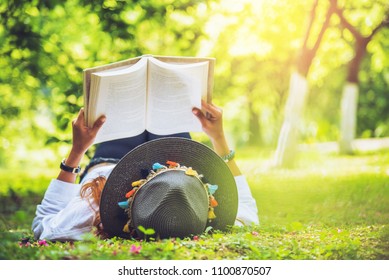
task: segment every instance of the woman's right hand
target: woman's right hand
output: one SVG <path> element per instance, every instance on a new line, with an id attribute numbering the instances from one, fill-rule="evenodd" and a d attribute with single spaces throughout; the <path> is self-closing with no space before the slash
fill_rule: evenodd
<path id="1" fill-rule="evenodd" d="M 84 110 L 85 109 L 81 108 L 77 117 L 72 123 L 73 137 L 73 143 L 72 143 L 74 151 L 80 153 L 85 153 L 94 142 L 95 139 L 98 132 L 103 125 L 106 119 L 106 116 L 100 116 L 95 122 L 92 129 L 85 125 L 85 121 Z"/>

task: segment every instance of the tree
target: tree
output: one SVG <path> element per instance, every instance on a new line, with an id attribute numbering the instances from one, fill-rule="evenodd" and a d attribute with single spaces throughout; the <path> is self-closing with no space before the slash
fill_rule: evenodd
<path id="1" fill-rule="evenodd" d="M 344 10 L 337 5 L 335 10 L 340 20 L 341 25 L 349 31 L 355 39 L 354 48 L 355 48 L 354 57 L 350 60 L 348 64 L 346 81 L 344 85 L 342 94 L 341 111 L 340 137 L 339 146 L 340 153 L 349 154 L 353 152 L 352 141 L 354 140 L 356 133 L 357 107 L 359 91 L 359 80 L 358 76 L 361 64 L 366 53 L 366 47 L 373 37 L 381 28 L 389 26 L 388 11 L 382 20 L 368 35 L 364 36 L 348 21 L 344 15 Z"/>
<path id="2" fill-rule="evenodd" d="M 318 0 L 316 0 L 313 5 L 310 15 L 308 25 L 300 52 L 296 65 L 297 71 L 292 74 L 290 80 L 289 95 L 285 106 L 284 121 L 280 133 L 277 149 L 275 155 L 275 166 L 281 167 L 293 165 L 297 150 L 298 132 L 301 115 L 305 107 L 306 99 L 308 92 L 308 85 L 307 78 L 308 72 L 322 40 L 325 32 L 329 25 L 331 16 L 334 11 L 334 6 L 335 2 L 331 0 L 330 5 L 325 16 L 325 20 L 322 24 L 318 35 L 312 48 L 308 47 L 308 42 L 312 34 L 313 25 L 316 18 L 316 12 L 318 4 Z"/>

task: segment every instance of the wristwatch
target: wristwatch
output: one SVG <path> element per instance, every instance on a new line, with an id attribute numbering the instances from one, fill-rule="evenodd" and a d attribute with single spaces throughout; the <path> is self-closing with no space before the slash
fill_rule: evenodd
<path id="1" fill-rule="evenodd" d="M 60 169 L 64 171 L 69 172 L 74 174 L 78 174 L 81 170 L 80 166 L 77 166 L 76 168 L 68 166 L 65 163 L 65 159 L 63 159 L 60 165 Z"/>

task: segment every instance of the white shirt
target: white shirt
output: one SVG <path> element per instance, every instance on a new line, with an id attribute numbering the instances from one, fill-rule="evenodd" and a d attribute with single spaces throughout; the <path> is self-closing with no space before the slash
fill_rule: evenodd
<path id="1" fill-rule="evenodd" d="M 108 177 L 115 165 L 108 165 L 95 168 L 88 173 L 80 184 L 69 183 L 54 179 L 50 183 L 42 201 L 37 207 L 36 214 L 32 224 L 32 229 L 36 239 L 41 239 L 65 241 L 72 240 L 81 240 L 84 234 L 92 231 L 95 216 L 95 212 L 91 207 L 91 202 L 94 209 L 98 211 L 98 205 L 93 205 L 93 202 L 81 198 L 80 193 L 81 185 L 85 182 L 101 175 Z M 237 219 L 235 225 L 243 225 L 258 224 L 259 222 L 256 202 L 252 196 L 249 186 L 245 177 L 241 175 L 235 177 L 238 190 L 238 208 Z"/>

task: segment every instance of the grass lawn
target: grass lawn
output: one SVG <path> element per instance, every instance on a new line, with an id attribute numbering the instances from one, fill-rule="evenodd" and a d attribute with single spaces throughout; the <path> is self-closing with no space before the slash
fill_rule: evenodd
<path id="1" fill-rule="evenodd" d="M 0 243 L 0 259 L 181 259 L 185 260 L 196 259 L 272 259 L 329 259 L 333 260 L 344 259 L 389 259 L 389 151 L 385 150 L 348 156 L 338 156 L 330 153 L 304 152 L 301 156 L 296 167 L 292 169 L 275 169 L 270 166 L 271 153 L 252 149 L 239 151 L 237 158 L 240 167 L 247 177 L 258 205 L 261 225 L 253 227 L 232 228 L 230 232 L 209 232 L 195 238 L 159 240 L 151 242 L 118 239 L 100 240 L 91 235 L 85 237 L 85 241 L 79 242 L 53 243 L 33 241 L 30 226 L 36 205 L 41 199 L 44 191 L 50 180 L 51 175 L 29 175 L 12 172 L 0 172 Z"/>

